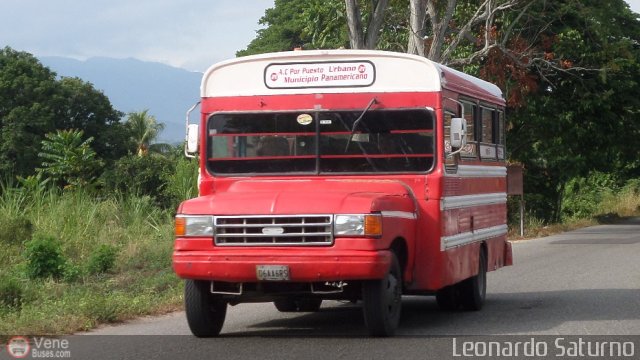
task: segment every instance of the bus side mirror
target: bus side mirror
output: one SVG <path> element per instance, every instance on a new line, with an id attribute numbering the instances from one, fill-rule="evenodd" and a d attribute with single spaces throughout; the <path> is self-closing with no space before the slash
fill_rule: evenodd
<path id="1" fill-rule="evenodd" d="M 467 141 L 467 124 L 466 119 L 462 118 L 451 118 L 450 137 L 450 143 L 452 148 L 462 148 L 466 145 Z"/>
<path id="2" fill-rule="evenodd" d="M 185 152 L 189 154 L 193 154 L 198 152 L 199 138 L 199 128 L 198 124 L 189 124 L 187 128 L 187 139 Z"/>

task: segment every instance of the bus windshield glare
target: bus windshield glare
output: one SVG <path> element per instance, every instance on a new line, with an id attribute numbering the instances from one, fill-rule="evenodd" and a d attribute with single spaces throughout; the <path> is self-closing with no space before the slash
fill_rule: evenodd
<path id="1" fill-rule="evenodd" d="M 393 173 L 428 172 L 434 165 L 434 113 L 429 109 L 404 109 L 399 110 L 369 110 L 363 115 L 361 111 L 323 111 L 301 112 L 226 113 L 214 114 L 208 119 L 207 156 L 208 170 L 215 174 L 280 174 L 303 173 L 315 174 L 338 173 Z M 354 123 L 362 115 L 362 119 Z"/>

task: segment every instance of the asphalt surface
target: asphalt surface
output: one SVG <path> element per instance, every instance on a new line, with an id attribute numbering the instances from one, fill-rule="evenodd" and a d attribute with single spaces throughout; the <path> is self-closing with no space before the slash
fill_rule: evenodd
<path id="1" fill-rule="evenodd" d="M 559 359 L 554 342 L 562 338 L 598 343 L 603 341 L 618 342 L 634 345 L 632 358 L 640 358 L 640 219 L 634 219 L 621 224 L 596 226 L 539 239 L 513 242 L 514 266 L 488 273 L 488 291 L 485 307 L 479 312 L 444 312 L 439 310 L 433 297 L 404 297 L 402 318 L 397 337 L 387 339 L 368 338 L 360 307 L 352 304 L 326 301 L 318 313 L 279 313 L 272 304 L 241 304 L 230 308 L 220 338 L 198 339 L 191 336 L 183 312 L 157 317 L 141 319 L 124 324 L 104 327 L 88 333 L 69 337 L 72 358 L 113 359 L 167 359 L 171 358 L 258 359 L 331 359 L 335 358 L 364 359 L 436 359 L 459 358 L 465 341 L 531 342 L 547 344 L 547 358 Z M 470 354 L 475 358 L 492 358 L 479 356 L 477 345 Z M 6 351 L 0 351 L 0 358 L 7 358 Z"/>

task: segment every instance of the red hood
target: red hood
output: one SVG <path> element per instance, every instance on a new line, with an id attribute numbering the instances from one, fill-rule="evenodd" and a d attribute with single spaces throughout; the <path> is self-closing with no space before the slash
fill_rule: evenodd
<path id="1" fill-rule="evenodd" d="M 409 188 L 399 181 L 375 180 L 331 180 L 247 180 L 239 181 L 230 186 L 226 192 L 196 198 L 184 202 L 179 210 L 182 214 L 249 215 L 282 214 L 316 214 L 339 213 L 366 213 L 378 211 L 415 211 L 414 199 L 410 192 Z"/>

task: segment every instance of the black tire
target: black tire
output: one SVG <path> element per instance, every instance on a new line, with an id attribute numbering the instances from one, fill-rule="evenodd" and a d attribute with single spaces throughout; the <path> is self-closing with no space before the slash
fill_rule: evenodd
<path id="1" fill-rule="evenodd" d="M 322 299 L 316 298 L 282 298 L 274 301 L 274 304 L 278 311 L 283 312 L 317 312 L 320 308 L 322 303 Z"/>
<path id="2" fill-rule="evenodd" d="M 191 333 L 197 337 L 214 337 L 219 335 L 225 320 L 227 309 L 227 303 L 217 298 L 215 294 L 210 294 L 209 282 L 192 280 L 186 280 L 185 285 L 185 307 L 187 320 Z"/>
<path id="3" fill-rule="evenodd" d="M 487 256 L 484 250 L 481 248 L 479 258 L 479 270 L 477 275 L 457 283 L 438 290 L 436 294 L 436 300 L 440 309 L 444 311 L 469 310 L 473 311 L 480 310 L 484 303 L 486 296 L 486 286 Z"/>
<path id="4" fill-rule="evenodd" d="M 437 291 L 436 296 L 436 300 L 438 305 L 441 310 L 446 311 L 453 311 L 457 310 L 460 306 L 457 284 L 445 287 Z"/>
<path id="5" fill-rule="evenodd" d="M 401 315 L 401 310 L 402 304 L 401 300 L 402 290 L 402 271 L 396 255 L 392 253 L 390 269 L 384 279 L 378 280 L 365 281 L 362 286 L 363 310 L 365 323 L 371 336 L 384 337 L 393 336 L 398 326 Z"/>
<path id="6" fill-rule="evenodd" d="M 463 281 L 460 285 L 461 305 L 464 310 L 477 311 L 482 309 L 486 296 L 487 255 L 481 247 L 479 258 L 479 270 L 477 275 Z"/>

